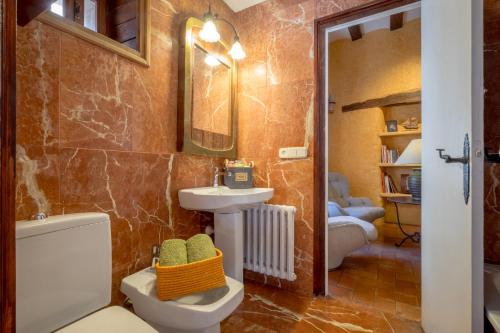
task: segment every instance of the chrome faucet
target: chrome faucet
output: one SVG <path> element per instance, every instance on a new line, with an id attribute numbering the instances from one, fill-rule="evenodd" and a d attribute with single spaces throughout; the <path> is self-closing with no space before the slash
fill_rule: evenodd
<path id="1" fill-rule="evenodd" d="M 215 166 L 214 171 L 213 186 L 214 188 L 218 188 L 220 184 L 219 183 L 220 176 L 223 176 L 225 174 L 224 171 L 219 171 L 219 168 Z"/>
<path id="2" fill-rule="evenodd" d="M 159 261 L 160 251 L 160 245 L 155 244 L 155 245 L 152 246 L 152 261 L 151 268 L 154 269 L 155 269 L 156 265 Z"/>

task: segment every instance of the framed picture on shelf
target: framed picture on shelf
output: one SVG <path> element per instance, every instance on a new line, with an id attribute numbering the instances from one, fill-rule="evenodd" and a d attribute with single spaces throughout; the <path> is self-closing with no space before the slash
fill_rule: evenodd
<path id="1" fill-rule="evenodd" d="M 386 122 L 387 132 L 397 132 L 398 130 L 398 125 L 397 120 L 389 120 L 387 121 Z"/>

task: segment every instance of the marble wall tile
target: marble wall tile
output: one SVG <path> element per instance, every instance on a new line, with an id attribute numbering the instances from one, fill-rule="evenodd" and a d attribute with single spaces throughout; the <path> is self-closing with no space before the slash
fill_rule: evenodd
<path id="1" fill-rule="evenodd" d="M 18 29 L 17 56 L 16 70 L 17 90 L 16 102 L 17 108 L 23 112 L 17 112 L 16 144 L 26 144 L 48 146 L 54 146 L 58 145 L 59 131 L 59 77 L 60 43 L 61 34 L 53 28 L 35 22 L 23 29 Z M 51 45 L 50 49 L 45 45 Z"/>
<path id="2" fill-rule="evenodd" d="M 294 264 L 297 277 L 296 281 L 292 282 L 264 276 L 253 272 L 246 272 L 245 277 L 249 279 L 274 286 L 281 287 L 303 295 L 310 295 L 312 292 L 313 254 L 312 242 L 313 232 L 313 168 L 312 159 L 292 161 L 282 161 L 278 159 L 263 159 L 253 158 L 256 166 L 255 179 L 256 186 L 265 187 L 271 187 L 275 189 L 274 196 L 270 203 L 290 205 L 296 207 L 295 228 L 295 259 Z"/>
<path id="3" fill-rule="evenodd" d="M 112 218 L 113 252 L 113 303 L 123 299 L 118 290 L 121 277 L 148 265 L 150 246 L 162 239 L 170 237 L 188 237 L 211 224 L 211 215 L 185 211 L 178 206 L 177 189 L 184 187 L 210 185 L 210 169 L 221 164 L 221 160 L 183 155 L 175 152 L 176 128 L 178 37 L 182 21 L 189 15 L 202 16 L 209 1 L 183 0 L 152 0 L 152 53 L 151 66 L 146 68 L 34 21 L 24 28 L 19 28 L 18 65 L 20 99 L 18 103 L 19 139 L 18 161 L 20 177 L 18 181 L 17 218 L 22 219 L 43 208 L 51 213 L 93 210 L 109 212 Z M 247 277 L 306 295 L 312 294 L 313 252 L 313 94 L 314 90 L 313 27 L 314 19 L 369 2 L 369 0 L 270 0 L 235 14 L 221 1 L 212 1 L 214 10 L 237 24 L 248 57 L 240 62 L 239 97 L 239 157 L 256 161 L 256 185 L 274 187 L 276 191 L 272 202 L 297 206 L 295 261 L 297 280 L 292 282 L 268 278 L 247 271 Z M 309 147 L 309 158 L 299 161 L 283 161 L 278 158 L 278 148 L 293 145 Z M 46 55 L 41 68 L 38 62 L 40 53 Z M 40 49 L 34 36 L 44 39 Z"/>
<path id="4" fill-rule="evenodd" d="M 17 175 L 16 188 L 16 217 L 18 220 L 23 219 L 29 219 L 36 214 L 42 212 L 49 214 L 60 214 L 62 209 L 60 198 L 60 172 L 58 160 L 59 151 L 59 147 L 36 145 L 25 145 L 17 144 L 16 148 L 17 152 L 16 171 Z"/>
<path id="5" fill-rule="evenodd" d="M 173 155 L 164 155 L 114 151 L 64 148 L 60 153 L 61 181 L 61 197 L 64 213 L 69 213 L 85 211 L 98 211 L 108 213 L 112 221 L 113 279 L 120 279 L 124 277 L 120 272 L 125 272 L 129 274 L 150 264 L 152 245 L 159 244 L 164 238 L 172 238 L 174 234 L 174 227 L 168 219 L 169 215 L 169 207 L 165 204 L 170 173 L 169 165 Z"/>
<path id="6" fill-rule="evenodd" d="M 106 212 L 110 215 L 113 253 L 113 283 L 112 302 L 119 305 L 125 297 L 118 290 L 123 277 L 151 264 L 151 247 L 165 239 L 176 237 L 187 238 L 204 230 L 206 226 L 213 224 L 213 215 L 186 211 L 180 208 L 177 193 L 180 188 L 210 185 L 213 166 L 222 166 L 222 159 L 191 156 L 176 152 L 177 114 L 177 82 L 178 40 L 182 22 L 189 16 L 201 17 L 208 7 L 208 1 L 188 0 L 152 0 L 151 17 L 152 26 L 151 63 L 149 67 L 137 64 L 91 44 L 36 21 L 18 29 L 17 66 L 18 83 L 17 126 L 17 161 L 16 218 L 22 221 L 41 211 L 52 214 L 92 211 Z M 211 1 L 214 11 L 235 22 L 234 14 L 221 0 Z"/>
<path id="7" fill-rule="evenodd" d="M 114 149 L 126 151 L 132 149 L 132 129 L 134 125 L 131 120 L 133 112 L 142 112 L 146 107 L 135 110 L 136 105 L 131 104 L 128 96 L 135 96 L 133 87 L 125 87 L 122 81 L 123 75 L 122 60 L 116 55 L 96 46 L 91 46 L 86 42 L 75 37 L 63 34 L 61 42 L 61 76 L 60 80 L 61 90 L 61 110 L 60 114 L 61 144 L 66 147 L 72 147 Z M 137 96 L 143 96 L 145 90 L 141 90 L 143 94 L 137 94 Z"/>
<path id="8" fill-rule="evenodd" d="M 500 75 L 498 71 L 498 67 L 500 63 L 500 36 L 499 32 L 500 12 L 500 2 L 492 0 L 486 0 L 484 3 L 484 35 L 485 43 L 484 47 L 485 99 L 484 122 L 485 120 L 484 135 L 485 146 L 494 151 L 498 151 L 500 147 Z M 500 165 L 485 163 L 485 168 L 484 173 L 485 177 L 484 188 L 485 203 L 484 214 L 484 235 L 485 261 L 493 263 L 500 264 Z"/>
<path id="9" fill-rule="evenodd" d="M 500 264 L 500 168 L 498 164 L 485 164 L 485 199 L 484 222 L 484 235 L 485 261 L 492 263 Z"/>
<path id="10" fill-rule="evenodd" d="M 318 18 L 334 14 L 338 12 L 343 11 L 348 9 L 366 4 L 373 1 L 367 0 L 316 0 L 316 15 Z"/>
<path id="11" fill-rule="evenodd" d="M 314 91 L 314 19 L 369 2 L 369 0 L 350 1 L 340 0 L 269 0 L 237 13 L 236 17 L 240 34 L 248 56 L 239 65 L 239 91 L 238 95 L 239 125 L 238 151 L 239 157 L 256 161 L 255 177 L 257 186 L 266 186 L 275 188 L 275 196 L 270 202 L 280 204 L 297 206 L 295 248 L 295 265 L 298 278 L 293 282 L 270 278 L 251 272 L 246 272 L 246 278 L 284 288 L 305 295 L 312 293 L 313 277 L 313 177 Z M 305 146 L 309 148 L 309 158 L 298 161 L 283 161 L 278 158 L 278 148 L 290 146 Z"/>

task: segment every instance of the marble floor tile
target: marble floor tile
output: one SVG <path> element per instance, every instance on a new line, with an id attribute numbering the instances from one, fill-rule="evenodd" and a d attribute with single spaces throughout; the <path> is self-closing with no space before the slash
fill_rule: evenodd
<path id="1" fill-rule="evenodd" d="M 340 268 L 329 272 L 329 297 L 304 297 L 282 290 L 245 281 L 245 299 L 235 312 L 221 324 L 222 333 L 245 332 L 321 333 L 350 332 L 395 333 L 423 333 L 420 324 L 420 248 L 413 244 L 400 248 L 395 248 L 393 239 L 385 241 L 381 239 L 356 251 L 347 257 Z"/>

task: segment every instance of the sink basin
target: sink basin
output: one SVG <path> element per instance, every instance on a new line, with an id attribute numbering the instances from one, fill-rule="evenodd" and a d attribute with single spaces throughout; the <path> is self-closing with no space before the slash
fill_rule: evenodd
<path id="1" fill-rule="evenodd" d="M 185 189 L 179 191 L 179 199 L 181 207 L 186 209 L 213 212 L 231 212 L 238 211 L 252 205 L 266 201 L 272 198 L 274 189 L 270 188 L 231 189 L 225 186 L 218 187 L 208 187 Z"/>
<path id="2" fill-rule="evenodd" d="M 243 234 L 243 215 L 242 210 L 271 199 L 275 189 L 267 188 L 231 189 L 225 186 L 218 187 L 208 187 L 185 189 L 178 192 L 181 207 L 191 210 L 214 212 L 215 246 L 221 250 L 224 254 L 223 261 L 225 274 L 243 283 L 243 245 L 244 241 Z"/>

